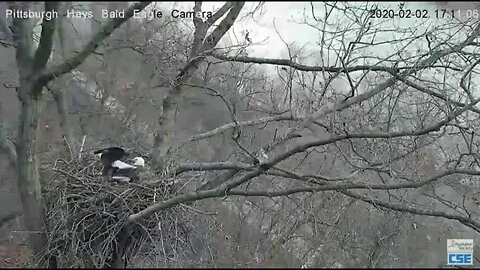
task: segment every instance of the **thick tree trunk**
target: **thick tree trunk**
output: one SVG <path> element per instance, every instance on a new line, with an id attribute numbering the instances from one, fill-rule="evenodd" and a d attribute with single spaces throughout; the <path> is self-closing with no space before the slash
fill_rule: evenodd
<path id="1" fill-rule="evenodd" d="M 39 175 L 37 153 L 38 138 L 37 127 L 39 123 L 39 118 L 41 110 L 41 104 L 40 100 L 41 96 L 37 97 L 30 95 L 24 95 L 21 99 L 21 111 L 17 145 L 18 167 L 18 186 L 20 193 L 24 218 L 25 228 L 29 236 L 32 250 L 35 257 L 34 265 L 38 267 L 46 267 L 49 265 L 44 250 L 47 245 L 46 228 L 44 221 L 44 212 L 42 195 Z M 32 92 L 28 90 L 20 89 L 20 92 Z"/>
<path id="2" fill-rule="evenodd" d="M 167 155 L 172 143 L 172 138 L 174 137 L 175 119 L 176 108 L 182 99 L 184 94 L 181 90 L 181 85 L 187 81 L 197 69 L 201 61 L 200 59 L 193 61 L 186 66 L 180 76 L 178 76 L 174 83 L 174 87 L 169 89 L 163 101 L 162 108 L 163 110 L 158 121 L 160 127 L 155 135 L 154 142 L 154 148 L 152 164 L 159 171 L 163 171 L 166 167 L 167 159 L 166 161 Z"/>
<path id="3" fill-rule="evenodd" d="M 47 246 L 45 216 L 40 181 L 37 149 L 38 141 L 38 129 L 43 87 L 50 81 L 55 79 L 79 66 L 99 45 L 107 37 L 117 28 L 134 14 L 134 10 L 143 10 L 151 2 L 139 2 L 126 9 L 124 17 L 110 19 L 90 40 L 80 51 L 58 65 L 46 68 L 51 55 L 56 23 L 56 16 L 49 20 L 45 17 L 42 24 L 42 29 L 38 47 L 34 49 L 32 21 L 24 18 L 14 17 L 12 23 L 13 35 L 16 46 L 16 57 L 19 74 L 20 85 L 17 91 L 21 104 L 21 112 L 17 144 L 18 188 L 20 192 L 24 217 L 24 223 L 29 235 L 31 247 L 34 254 L 36 267 L 55 267 L 55 257 L 48 257 L 44 250 Z M 31 3 L 27 2 L 9 2 L 9 7 L 14 10 L 29 11 Z M 45 2 L 45 11 L 58 11 L 59 2 Z"/>
<path id="4" fill-rule="evenodd" d="M 174 135 L 176 107 L 183 98 L 182 88 L 182 84 L 186 83 L 198 69 L 200 64 L 206 59 L 204 53 L 214 48 L 220 40 L 231 27 L 234 23 L 245 3 L 246 2 L 227 2 L 224 6 L 217 11 L 214 15 L 205 22 L 194 18 L 195 32 L 189 61 L 179 73 L 173 83 L 173 87 L 169 89 L 163 101 L 161 114 L 159 118 L 159 128 L 155 135 L 152 157 L 152 165 L 158 172 L 162 172 L 168 167 L 167 160 L 167 156 L 169 151 L 172 146 L 172 142 Z M 206 35 L 210 26 L 214 24 L 216 20 L 220 19 L 228 10 L 228 13 L 215 29 L 207 37 Z M 201 2 L 195 2 L 194 11 L 201 11 Z"/>

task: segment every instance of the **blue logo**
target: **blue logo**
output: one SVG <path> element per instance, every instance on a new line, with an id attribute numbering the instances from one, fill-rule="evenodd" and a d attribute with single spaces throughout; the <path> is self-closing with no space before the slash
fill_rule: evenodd
<path id="1" fill-rule="evenodd" d="M 448 265 L 473 265 L 472 255 L 474 254 L 470 253 L 448 253 L 448 257 L 447 262 Z"/>

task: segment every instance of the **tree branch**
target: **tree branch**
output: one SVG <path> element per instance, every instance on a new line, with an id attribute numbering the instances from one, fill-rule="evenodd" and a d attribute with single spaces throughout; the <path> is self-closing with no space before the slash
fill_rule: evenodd
<path id="1" fill-rule="evenodd" d="M 376 207 L 382 207 L 390 209 L 401 212 L 406 212 L 418 215 L 430 216 L 441 217 L 448 219 L 455 220 L 473 229 L 478 232 L 480 232 L 480 223 L 470 218 L 464 216 L 445 213 L 446 212 L 428 210 L 418 209 L 415 208 L 383 201 L 371 198 L 371 197 L 364 195 L 357 194 L 349 191 L 341 191 L 344 195 L 361 200 L 370 204 Z"/>
<path id="2" fill-rule="evenodd" d="M 56 16 L 52 16 L 51 20 L 47 20 L 47 16 L 45 16 L 43 20 L 42 27 L 41 35 L 38 47 L 35 53 L 34 59 L 33 66 L 34 71 L 37 70 L 43 69 L 46 65 L 50 57 L 51 52 L 53 44 L 53 36 L 55 29 Z M 44 7 L 45 12 L 51 11 L 55 12 L 58 8 L 59 2 L 53 2 L 47 1 L 49 2 L 45 2 L 45 9 Z"/>
<path id="3" fill-rule="evenodd" d="M 135 10 L 142 10 L 152 2 L 148 1 L 146 2 L 140 2 L 135 4 L 126 10 L 124 18 L 116 18 L 112 19 L 105 24 L 91 39 L 79 53 L 73 56 L 68 59 L 63 63 L 59 64 L 47 69 L 41 74 L 40 79 L 42 81 L 48 81 L 52 79 L 68 72 L 74 69 L 80 65 L 100 44 L 103 40 L 109 36 L 112 32 L 133 16 Z"/>
<path id="4" fill-rule="evenodd" d="M 232 189 L 261 174 L 279 162 L 296 153 L 302 152 L 311 147 L 322 145 L 350 138 L 391 138 L 403 136 L 415 136 L 422 135 L 437 129 L 472 106 L 480 101 L 478 98 L 475 102 L 461 109 L 455 114 L 448 117 L 446 119 L 419 131 L 407 132 L 378 133 L 366 134 L 354 134 L 342 135 L 332 138 L 303 143 L 298 145 L 292 149 L 281 154 L 269 160 L 252 172 L 248 173 L 236 180 L 224 182 L 214 189 L 186 193 L 158 203 L 130 216 L 128 221 L 133 222 L 146 217 L 157 211 L 165 209 L 181 203 L 231 194 L 232 195 L 246 195 L 246 193 L 239 193 L 242 191 L 229 191 Z M 348 183 L 342 184 L 321 186 L 313 188 L 300 188 L 298 192 L 309 192 L 317 190 L 332 190 L 358 188 L 369 189 L 389 189 L 412 188 L 416 188 L 429 183 L 449 174 L 460 173 L 480 175 L 480 172 L 455 170 L 456 171 L 448 171 L 426 180 L 416 183 L 381 185 L 355 184 Z M 271 196 L 275 194 L 263 192 L 257 196 Z M 234 170 L 228 173 L 234 174 L 239 170 Z"/>
<path id="5" fill-rule="evenodd" d="M 273 157 L 262 164 L 263 169 L 267 170 L 289 157 L 302 152 L 310 148 L 334 143 L 340 141 L 356 138 L 391 138 L 411 136 L 418 136 L 426 134 L 433 131 L 439 130 L 442 126 L 446 124 L 456 117 L 472 107 L 480 101 L 480 98 L 474 102 L 465 107 L 462 108 L 455 113 L 447 117 L 443 120 L 429 126 L 421 130 L 413 131 L 402 131 L 387 133 L 380 132 L 378 133 L 359 133 L 338 135 L 327 139 L 313 140 L 301 143 L 298 144 L 288 150 Z M 236 169 L 217 177 L 211 181 L 210 181 L 197 190 L 204 190 L 218 185 L 233 177 L 240 170 Z M 283 136 L 280 141 L 290 138 L 288 136 Z M 293 132 L 286 135 L 292 136 Z M 270 146 L 266 147 L 270 149 Z"/>
<path id="6" fill-rule="evenodd" d="M 391 67 L 381 66 L 361 65 L 349 67 L 339 67 L 313 66 L 305 65 L 297 63 L 289 59 L 260 58 L 258 57 L 236 56 L 230 56 L 221 54 L 213 51 L 207 54 L 220 60 L 227 61 L 246 63 L 263 64 L 268 64 L 282 66 L 288 66 L 300 71 L 318 71 L 336 73 L 345 73 L 359 71 L 381 71 L 390 73 L 394 73 L 396 69 L 400 70 L 410 70 L 415 67 L 400 67 L 395 69 Z M 414 68 L 425 68 L 446 67 L 444 66 L 431 66 L 433 65 L 425 66 L 419 65 Z M 458 71 L 462 71 L 461 69 L 455 69 Z"/>
<path id="7" fill-rule="evenodd" d="M 349 107 L 352 105 L 360 102 L 370 98 L 381 92 L 387 88 L 392 86 L 396 82 L 396 78 L 394 77 L 389 79 L 383 83 L 377 86 L 370 91 L 356 96 L 333 106 L 328 106 L 324 109 L 318 111 L 306 119 L 304 125 L 309 123 L 309 122 L 322 116 L 323 115 L 336 111 L 340 111 Z M 470 36 L 463 42 L 450 48 L 433 52 L 430 57 L 429 57 L 411 69 L 403 72 L 399 75 L 405 77 L 415 73 L 422 67 L 430 66 L 436 62 L 441 58 L 449 54 L 457 52 L 461 50 L 480 35 L 480 22 L 474 30 L 471 36 Z"/>
<path id="8" fill-rule="evenodd" d="M 236 123 L 234 122 L 228 123 L 209 131 L 191 136 L 187 141 L 190 142 L 196 141 L 208 138 L 232 128 L 236 127 L 240 127 L 258 125 L 276 121 L 291 121 L 300 120 L 304 119 L 291 116 L 275 115 L 277 116 L 270 116 L 254 120 L 250 120 Z"/>
<path id="9" fill-rule="evenodd" d="M 232 7 L 235 2 L 227 2 L 209 18 L 207 20 L 207 25 L 210 26 L 212 25 L 219 19 Z"/>
<path id="10" fill-rule="evenodd" d="M 374 96 L 395 84 L 397 77 L 393 77 L 378 85 L 370 91 L 361 94 L 354 97 L 329 106 L 327 106 L 308 116 L 297 128 L 293 128 L 290 132 L 294 132 L 298 130 L 307 127 L 311 122 L 320 117 L 327 114 L 338 111 L 341 111 L 353 105 L 368 99 Z M 430 54 L 432 55 L 417 65 L 400 73 L 399 76 L 405 77 L 415 73 L 422 68 L 430 67 L 441 58 L 449 54 L 457 52 L 461 50 L 465 47 L 471 45 L 473 41 L 480 35 L 480 22 L 475 28 L 472 34 L 463 42 L 457 45 L 444 50 L 438 50 Z M 252 60 L 249 62 L 245 61 L 245 63 L 263 63 L 276 64 L 281 63 L 289 65 L 294 63 L 288 60 L 287 60 L 241 57 L 227 57 L 212 53 L 211 55 L 220 59 L 234 61 L 237 59 L 248 60 Z M 384 71 L 394 72 L 391 68 Z M 324 70 L 323 66 L 320 70 Z M 296 66 L 300 68 L 303 66 Z M 349 72 L 354 71 L 350 69 Z"/>
<path id="11" fill-rule="evenodd" d="M 270 170 L 266 173 L 269 175 L 273 175 L 282 177 L 287 178 L 299 180 L 310 183 L 320 184 L 324 184 L 327 182 L 335 182 L 346 181 L 351 179 L 358 174 L 360 170 L 357 170 L 353 172 L 346 176 L 333 177 L 329 177 L 321 175 L 309 174 L 298 174 L 289 170 L 284 169 L 280 169 L 276 167 L 272 169 L 274 170 Z M 323 182 L 321 183 L 317 182 L 317 180 L 319 180 Z"/>
<path id="12" fill-rule="evenodd" d="M 298 193 L 315 192 L 321 191 L 338 190 L 363 189 L 372 190 L 385 190 L 408 189 L 415 189 L 434 182 L 437 181 L 446 176 L 454 174 L 480 175 L 480 171 L 462 170 L 447 170 L 432 177 L 425 180 L 414 183 L 379 184 L 359 183 L 346 183 L 330 184 L 315 186 L 309 186 L 295 188 L 284 190 L 269 190 L 251 191 L 233 190 L 227 191 L 227 195 L 246 196 L 276 197 L 285 196 Z"/>
<path id="13" fill-rule="evenodd" d="M 175 175 L 177 175 L 187 171 L 196 171 L 217 170 L 231 170 L 229 169 L 245 170 L 249 169 L 254 168 L 251 164 L 242 163 L 228 162 L 217 162 L 213 163 L 195 163 L 181 164 L 175 167 L 173 173 Z"/>
<path id="14" fill-rule="evenodd" d="M 313 140 L 309 142 L 300 143 L 293 147 L 289 150 L 274 157 L 263 164 L 269 168 L 281 161 L 297 153 L 303 152 L 309 148 L 333 143 L 338 141 L 356 138 L 392 138 L 410 136 L 418 136 L 430 133 L 430 132 L 440 130 L 440 128 L 467 110 L 471 108 L 480 101 L 480 97 L 472 103 L 467 106 L 460 109 L 455 113 L 450 115 L 444 119 L 425 128 L 421 130 L 413 131 L 402 131 L 387 133 L 380 132 L 376 133 L 363 133 L 347 134 L 339 135 L 326 139 L 317 140 Z"/>
<path id="15" fill-rule="evenodd" d="M 325 185 L 310 187 L 304 187 L 281 191 L 240 191 L 230 190 L 236 187 L 263 173 L 263 168 L 259 168 L 254 171 L 243 176 L 236 180 L 224 183 L 216 188 L 202 191 L 197 191 L 185 193 L 153 205 L 139 212 L 129 216 L 129 222 L 137 222 L 142 219 L 147 217 L 156 212 L 162 210 L 172 207 L 179 204 L 209 198 L 220 197 L 229 195 L 248 196 L 265 196 L 269 197 L 282 196 L 298 193 L 332 190 L 339 190 L 344 193 L 349 189 L 366 189 L 387 190 L 413 188 L 417 188 L 441 179 L 443 177 L 454 174 L 480 175 L 480 171 L 458 170 L 448 170 L 428 179 L 414 183 L 392 184 L 382 184 L 372 185 L 361 183 L 360 184 L 348 183 Z"/>
<path id="16" fill-rule="evenodd" d="M 245 3 L 246 2 L 235 2 L 232 6 L 229 12 L 226 16 L 215 29 L 211 34 L 207 36 L 204 43 L 201 48 L 200 52 L 204 52 L 211 49 L 215 47 L 216 45 L 233 24 L 237 18 Z"/>
<path id="17" fill-rule="evenodd" d="M 464 107 L 468 105 L 467 104 L 456 101 L 446 97 L 425 87 L 419 85 L 415 83 L 410 81 L 404 77 L 398 75 L 394 75 L 398 80 L 413 88 L 418 90 L 419 91 L 427 94 L 442 100 L 460 107 Z M 475 107 L 471 107 L 469 110 L 476 113 L 480 114 L 480 109 L 479 109 Z"/>
<path id="18" fill-rule="evenodd" d="M 200 12 L 201 12 L 202 6 L 202 1 L 195 1 L 194 7 L 193 10 L 195 13 Z M 194 16 L 193 20 L 195 28 L 198 29 L 203 22 L 201 18 L 199 17 Z"/>
<path id="19" fill-rule="evenodd" d="M 16 46 L 16 60 L 18 64 L 19 69 L 22 70 L 30 69 L 33 57 L 32 52 L 33 44 L 32 29 L 29 24 L 29 20 L 22 18 L 14 17 L 12 25 L 13 39 Z M 29 9 L 29 3 L 9 2 L 9 8 L 15 10 L 20 10 L 24 11 Z"/>
<path id="20" fill-rule="evenodd" d="M 258 168 L 254 171 L 244 175 L 238 179 L 223 183 L 216 188 L 202 191 L 195 191 L 182 194 L 158 203 L 151 206 L 137 213 L 130 215 L 128 219 L 129 222 L 137 222 L 142 219 L 147 217 L 158 211 L 169 208 L 179 204 L 208 198 L 220 197 L 225 196 L 227 191 L 242 184 L 251 179 L 258 176 L 264 172 L 264 168 Z"/>
<path id="21" fill-rule="evenodd" d="M 220 185 L 223 183 L 225 183 L 230 179 L 234 177 L 240 170 L 236 169 L 229 171 L 216 177 L 212 180 L 203 185 L 199 188 L 196 190 L 204 190 L 211 189 Z M 299 137 L 300 135 L 294 133 L 290 133 L 288 136 L 284 136 L 281 138 L 279 138 L 270 143 L 263 147 L 261 148 L 266 152 L 268 152 L 276 146 L 289 140 L 295 138 Z M 245 155 L 241 160 L 241 162 L 246 163 L 253 163 L 253 158 L 247 155 Z"/>

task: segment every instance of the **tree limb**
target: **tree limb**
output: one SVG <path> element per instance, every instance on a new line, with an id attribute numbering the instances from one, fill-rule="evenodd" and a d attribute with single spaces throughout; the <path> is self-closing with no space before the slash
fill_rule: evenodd
<path id="1" fill-rule="evenodd" d="M 354 66 L 350 67 L 339 67 L 313 66 L 305 65 L 297 63 L 289 59 L 262 58 L 258 57 L 236 56 L 230 56 L 219 53 L 214 51 L 207 54 L 220 60 L 227 61 L 246 63 L 263 64 L 267 64 L 292 67 L 297 70 L 302 71 L 317 71 L 337 73 L 343 73 L 359 71 L 382 71 L 392 73 L 396 70 L 410 70 L 415 67 L 400 67 L 396 69 L 391 67 L 383 66 L 361 65 Z M 431 66 L 433 65 L 425 66 L 419 65 L 414 68 L 426 68 L 445 67 L 443 66 Z M 462 71 L 459 68 L 458 71 Z"/>
<path id="2" fill-rule="evenodd" d="M 480 102 L 480 98 L 474 102 L 465 107 L 462 108 L 455 113 L 447 117 L 443 120 L 429 126 L 421 130 L 413 131 L 402 131 L 386 133 L 381 132 L 375 133 L 358 133 L 337 135 L 326 139 L 317 139 L 301 143 L 299 143 L 288 150 L 273 157 L 263 163 L 263 169 L 267 170 L 289 157 L 302 152 L 310 148 L 334 143 L 340 141 L 356 138 L 391 138 L 411 136 L 418 136 L 426 134 L 430 132 L 438 130 L 444 125 L 476 104 Z M 240 170 L 236 169 L 217 177 L 211 181 L 202 186 L 198 190 L 210 189 L 223 183 L 234 176 Z M 284 136 L 278 141 L 281 141 L 289 138 L 288 136 Z M 293 132 L 286 135 L 292 136 Z M 267 148 L 271 148 L 271 145 L 266 147 Z M 244 161 L 248 163 L 248 160 Z"/>
<path id="3" fill-rule="evenodd" d="M 230 171 L 229 171 L 216 177 L 212 180 L 203 185 L 199 188 L 196 190 L 204 190 L 211 189 L 218 186 L 232 178 L 240 171 L 239 169 L 235 169 Z M 266 152 L 267 152 L 274 148 L 274 147 L 291 139 L 299 137 L 300 135 L 294 133 L 290 133 L 288 136 L 284 136 L 281 138 L 279 138 L 270 143 L 263 147 L 261 148 Z M 240 162 L 245 163 L 249 163 L 249 164 L 253 163 L 253 158 L 247 155 L 245 155 L 240 161 Z"/>
<path id="4" fill-rule="evenodd" d="M 341 191 L 344 195 L 361 200 L 370 204 L 376 207 L 382 207 L 390 209 L 401 212 L 406 212 L 418 215 L 441 217 L 448 219 L 455 220 L 473 229 L 478 232 L 480 232 L 480 223 L 470 218 L 464 216 L 458 215 L 449 214 L 444 212 L 439 211 L 425 210 L 407 206 L 383 201 L 369 197 L 369 196 L 357 194 L 349 191 Z"/>
<path id="5" fill-rule="evenodd" d="M 311 122 L 320 117 L 327 114 L 338 111 L 341 111 L 374 96 L 395 84 L 397 77 L 393 77 L 378 85 L 370 91 L 361 94 L 349 99 L 327 106 L 308 116 L 298 127 L 291 129 L 290 132 L 294 132 L 300 129 L 307 127 Z M 472 34 L 463 42 L 459 44 L 443 50 L 438 50 L 432 53 L 431 56 L 421 62 L 413 67 L 402 72 L 398 75 L 404 77 L 416 73 L 420 68 L 430 67 L 441 58 L 449 54 L 457 52 L 461 50 L 465 47 L 471 45 L 473 41 L 480 35 L 480 22 L 475 28 Z M 243 60 L 255 60 L 247 63 L 265 63 L 276 64 L 280 63 L 292 65 L 293 64 L 290 60 L 280 60 L 276 59 L 272 63 L 272 59 L 252 58 L 246 58 L 242 57 Z M 226 60 L 234 61 L 236 59 L 215 54 L 211 54 L 215 57 L 220 57 Z M 395 72 L 390 69 L 386 69 L 386 71 Z"/>
<path id="6" fill-rule="evenodd" d="M 233 190 L 227 191 L 227 195 L 246 196 L 276 197 L 285 196 L 298 193 L 315 192 L 321 191 L 336 190 L 366 189 L 369 190 L 385 190 L 408 189 L 416 189 L 439 180 L 444 177 L 449 175 L 456 174 L 476 175 L 480 175 L 480 171 L 464 170 L 448 170 L 427 179 L 414 183 L 408 182 L 410 183 L 381 184 L 357 183 L 346 183 L 330 184 L 315 186 L 308 186 L 282 190 L 267 190 L 251 191 Z"/>
<path id="7" fill-rule="evenodd" d="M 51 67 L 43 71 L 39 79 L 39 80 L 44 81 L 48 81 L 52 79 L 68 72 L 74 69 L 80 65 L 100 44 L 103 40 L 109 36 L 112 32 L 133 16 L 135 10 L 142 10 L 152 2 L 150 0 L 145 2 L 140 2 L 136 3 L 126 10 L 124 18 L 115 18 L 108 21 L 91 39 L 78 54 L 75 55 L 66 60 L 65 62 Z"/>
<path id="8" fill-rule="evenodd" d="M 16 60 L 18 64 L 19 69 L 23 70 L 30 69 L 33 57 L 32 50 L 33 44 L 32 29 L 28 23 L 28 20 L 22 18 L 14 17 L 12 25 L 13 39 L 16 46 Z M 16 10 L 20 10 L 24 11 L 29 9 L 29 3 L 9 2 L 10 9 Z"/>
<path id="9" fill-rule="evenodd" d="M 336 111 L 340 111 L 349 107 L 352 105 L 360 102 L 370 98 L 381 92 L 387 88 L 392 86 L 396 82 L 396 78 L 394 77 L 389 79 L 383 83 L 377 86 L 370 91 L 356 96 L 333 106 L 329 106 L 316 112 L 310 116 L 304 121 L 303 126 L 306 126 L 311 121 L 329 113 Z M 408 76 L 417 72 L 419 68 L 425 66 L 429 66 L 433 64 L 441 58 L 449 54 L 457 52 L 461 50 L 480 35 L 480 22 L 475 28 L 472 34 L 463 42 L 450 48 L 433 52 L 430 57 L 424 60 L 418 65 L 411 69 L 400 73 L 399 75 L 404 77 Z"/>
<path id="10" fill-rule="evenodd" d="M 202 1 L 195 1 L 195 2 L 193 10 L 196 13 L 201 12 L 202 5 Z M 198 29 L 203 22 L 201 18 L 199 17 L 194 16 L 193 20 L 195 28 Z"/>
<path id="11" fill-rule="evenodd" d="M 220 197 L 225 196 L 227 191 L 242 184 L 251 179 L 258 176 L 264 172 L 264 169 L 259 167 L 254 171 L 246 174 L 236 180 L 233 180 L 229 182 L 225 182 L 216 188 L 200 191 L 195 191 L 182 194 L 166 200 L 155 204 L 137 213 L 130 215 L 128 219 L 129 222 L 136 222 L 153 214 L 158 211 L 172 207 L 179 204 L 197 200 L 209 198 Z"/>
<path id="12" fill-rule="evenodd" d="M 209 18 L 207 20 L 207 25 L 210 26 L 212 25 L 226 13 L 232 6 L 235 2 L 227 2 Z"/>
<path id="13" fill-rule="evenodd" d="M 170 149 L 174 133 L 175 118 L 175 109 L 183 93 L 181 85 L 189 79 L 198 68 L 200 63 L 202 63 L 205 59 L 204 53 L 215 46 L 226 32 L 232 26 L 243 6 L 245 2 L 241 2 L 233 4 L 229 12 L 216 29 L 205 39 L 204 38 L 207 30 L 205 24 L 197 24 L 192 45 L 192 50 L 190 54 L 189 60 L 177 75 L 171 87 L 167 92 L 162 103 L 162 111 L 158 119 L 159 126 L 154 138 L 154 148 L 152 160 L 152 166 L 160 171 L 164 171 L 166 167 L 165 159 Z M 198 49 L 199 40 L 205 40 Z M 196 4 L 197 10 L 200 4 Z"/>
<path id="14" fill-rule="evenodd" d="M 220 197 L 226 195 L 242 195 L 246 196 L 247 193 L 241 193 L 241 191 L 229 191 L 232 189 L 261 174 L 269 168 L 288 157 L 296 153 L 301 152 L 310 147 L 322 145 L 334 142 L 341 139 L 364 137 L 368 134 L 350 134 L 348 135 L 342 135 L 332 138 L 303 143 L 298 145 L 292 149 L 281 154 L 264 163 L 264 166 L 258 168 L 252 172 L 248 173 L 236 180 L 224 182 L 216 188 L 202 191 L 189 192 L 155 204 L 129 217 L 129 221 L 133 222 L 146 217 L 156 212 L 173 206 L 178 204 L 201 199 L 216 197 Z M 476 175 L 480 175 L 480 172 L 474 171 L 454 170 L 450 170 L 423 181 L 416 183 L 381 185 L 355 184 L 347 183 L 321 186 L 313 188 L 301 188 L 296 192 L 309 192 L 317 190 L 334 190 L 354 188 L 375 189 L 389 189 L 412 188 L 416 188 L 441 178 L 449 174 L 460 173 Z M 425 134 L 436 129 L 451 120 L 452 115 L 445 120 L 419 131 L 409 132 L 376 133 L 367 135 L 371 138 L 390 138 L 402 136 L 416 136 Z M 458 111 L 455 115 L 462 113 L 470 107 L 479 102 L 480 98 L 474 102 Z M 257 196 L 272 196 L 272 193 L 269 194 L 264 192 Z M 238 171 L 234 170 L 230 173 L 234 174 Z M 283 193 L 280 195 L 287 195 Z"/>
<path id="15" fill-rule="evenodd" d="M 450 103 L 460 107 L 464 107 L 468 105 L 464 103 L 463 103 L 453 100 L 427 88 L 410 81 L 404 77 L 398 75 L 394 75 L 398 80 L 415 89 L 421 92 L 425 93 L 429 95 Z M 480 109 L 479 109 L 475 107 L 471 107 L 469 110 L 476 113 L 480 114 Z"/>
<path id="16" fill-rule="evenodd" d="M 307 142 L 300 143 L 293 147 L 289 150 L 282 153 L 276 156 L 265 162 L 264 165 L 270 168 L 279 162 L 297 153 L 303 152 L 309 148 L 333 143 L 338 141 L 356 138 L 392 138 L 410 136 L 418 136 L 430 133 L 430 132 L 440 130 L 440 128 L 479 102 L 480 102 L 480 97 L 473 102 L 467 106 L 460 109 L 455 113 L 450 115 L 444 119 L 425 128 L 421 130 L 413 131 L 406 131 L 390 132 L 382 133 L 384 132 L 372 133 L 361 133 L 347 134 L 337 135 L 333 137 L 326 139 L 314 140 Z"/>
<path id="17" fill-rule="evenodd" d="M 246 2 L 235 2 L 231 7 L 230 11 L 210 35 L 207 36 L 204 44 L 202 45 L 201 52 L 204 52 L 211 49 L 215 47 L 216 45 L 233 24 L 237 18 L 245 3 Z"/>
<path id="18" fill-rule="evenodd" d="M 414 183 L 392 184 L 381 184 L 371 185 L 363 183 L 358 184 L 348 183 L 325 185 L 310 187 L 304 187 L 281 191 L 236 191 L 232 189 L 263 173 L 263 168 L 259 168 L 254 171 L 243 176 L 238 179 L 223 183 L 216 188 L 207 190 L 190 192 L 179 195 L 153 205 L 139 212 L 129 216 L 129 222 L 137 222 L 142 219 L 147 217 L 156 212 L 162 210 L 172 207 L 179 204 L 202 199 L 226 196 L 227 195 L 252 196 L 265 196 L 269 197 L 284 196 L 296 193 L 300 193 L 331 190 L 338 190 L 345 191 L 349 189 L 368 189 L 387 190 L 411 188 L 418 188 L 438 180 L 448 175 L 457 174 L 480 175 L 480 171 L 458 170 L 448 170 L 428 179 Z"/>
<path id="19" fill-rule="evenodd" d="M 226 162 L 216 162 L 214 163 L 195 163 L 181 164 L 175 167 L 173 173 L 175 175 L 177 175 L 187 171 L 196 171 L 217 170 L 228 170 L 233 169 L 244 170 L 251 169 L 253 165 L 244 163 Z"/>
<path id="20" fill-rule="evenodd" d="M 52 16 L 51 20 L 47 20 L 47 16 L 45 16 L 43 20 L 41 34 L 39 44 L 34 56 L 33 69 L 35 70 L 39 70 L 44 68 L 49 60 L 52 49 L 53 43 L 53 37 L 55 29 L 56 17 Z M 49 2 L 45 2 L 45 12 L 51 11 L 55 12 L 58 8 L 59 2 L 53 2 L 47 1 Z"/>
<path id="21" fill-rule="evenodd" d="M 234 122 L 228 123 L 209 131 L 191 136 L 187 141 L 190 142 L 196 141 L 208 138 L 232 128 L 236 127 L 240 127 L 258 125 L 276 121 L 288 121 L 303 120 L 301 118 L 290 116 L 275 115 L 277 116 L 270 116 L 254 120 L 250 120 L 236 123 Z"/>

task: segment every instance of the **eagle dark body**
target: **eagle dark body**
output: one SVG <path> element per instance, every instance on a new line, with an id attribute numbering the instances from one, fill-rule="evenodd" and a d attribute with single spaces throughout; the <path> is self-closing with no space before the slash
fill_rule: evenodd
<path id="1" fill-rule="evenodd" d="M 104 148 L 93 152 L 97 155 L 100 154 L 100 158 L 103 165 L 102 175 L 108 175 L 108 173 L 112 168 L 112 163 L 117 160 L 121 160 L 124 157 L 129 155 L 123 148 L 117 147 L 107 147 L 109 148 Z"/>

